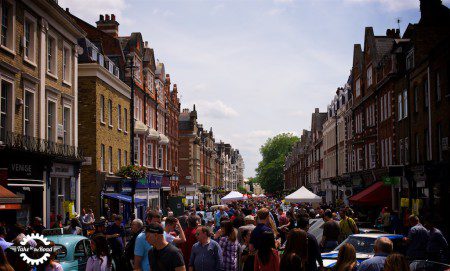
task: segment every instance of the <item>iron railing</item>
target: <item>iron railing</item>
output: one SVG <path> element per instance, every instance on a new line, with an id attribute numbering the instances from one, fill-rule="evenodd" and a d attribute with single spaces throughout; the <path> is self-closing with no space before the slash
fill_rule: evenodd
<path id="1" fill-rule="evenodd" d="M 6 131 L 2 136 L 0 143 L 6 148 L 43 154 L 62 158 L 66 158 L 78 160 L 83 160 L 83 152 L 81 148 L 51 141 L 34 137 L 12 132 Z"/>

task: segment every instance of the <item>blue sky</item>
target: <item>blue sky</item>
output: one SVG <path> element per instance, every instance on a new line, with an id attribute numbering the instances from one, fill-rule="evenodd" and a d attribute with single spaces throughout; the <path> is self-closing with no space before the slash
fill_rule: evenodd
<path id="1" fill-rule="evenodd" d="M 419 0 L 268 0 L 234 1 L 211 0 L 207 1 L 171 0 L 152 1 L 142 0 L 59 0 L 61 7 L 69 7 L 72 13 L 94 25 L 100 14 L 114 13 L 120 24 L 119 35 L 125 36 L 133 32 L 141 32 L 144 38 L 155 51 L 155 56 L 164 63 L 173 83 L 177 83 L 183 109 L 196 104 L 200 122 L 208 129 L 212 126 L 216 140 L 227 141 L 242 152 L 246 166 L 245 177 L 252 177 L 260 159 L 259 148 L 268 138 L 282 132 L 290 132 L 299 135 L 303 129 L 310 129 L 311 114 L 317 106 L 323 111 L 332 99 L 336 89 L 346 82 L 351 68 L 353 44 L 363 42 L 365 26 L 372 26 L 376 35 L 384 35 L 387 28 L 397 28 L 396 18 L 401 18 L 402 33 L 409 22 L 414 23 L 420 19 Z M 443 2 L 449 7 L 450 0 Z"/>

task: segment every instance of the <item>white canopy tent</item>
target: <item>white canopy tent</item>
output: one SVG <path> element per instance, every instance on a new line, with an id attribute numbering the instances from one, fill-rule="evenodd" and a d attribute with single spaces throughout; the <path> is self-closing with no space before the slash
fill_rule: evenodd
<path id="1" fill-rule="evenodd" d="M 231 191 L 230 193 L 225 196 L 221 199 L 222 203 L 234 201 L 241 200 L 245 199 L 244 198 L 243 194 L 240 193 L 236 191 Z"/>
<path id="2" fill-rule="evenodd" d="M 303 186 L 301 188 L 289 195 L 285 197 L 285 202 L 293 203 L 302 202 L 314 203 L 318 203 L 322 202 L 322 198 L 321 197 L 316 195 Z"/>
<path id="3" fill-rule="evenodd" d="M 254 194 L 252 194 L 252 198 L 258 198 L 258 195 Z"/>
<path id="4" fill-rule="evenodd" d="M 266 198 L 266 196 L 265 195 L 261 193 L 262 194 L 258 195 L 258 198 Z"/>

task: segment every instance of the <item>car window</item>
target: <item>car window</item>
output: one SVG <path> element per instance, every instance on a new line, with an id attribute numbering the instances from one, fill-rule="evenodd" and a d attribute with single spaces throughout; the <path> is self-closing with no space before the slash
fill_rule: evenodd
<path id="1" fill-rule="evenodd" d="M 84 258 L 86 257 L 86 253 L 84 240 L 80 240 L 75 247 L 74 253 L 74 257 L 75 259 Z"/>
<path id="2" fill-rule="evenodd" d="M 336 246 L 335 250 L 339 250 L 342 245 L 343 247 L 343 244 L 348 243 L 352 244 L 354 246 L 357 253 L 369 254 L 373 254 L 374 252 L 373 247 L 374 249 L 374 243 L 376 239 L 375 238 L 361 237 L 357 237 L 351 236 L 344 240 L 337 248 Z"/>
<path id="3" fill-rule="evenodd" d="M 64 260 L 66 258 L 67 254 L 67 250 L 65 246 L 59 244 L 55 244 L 55 248 L 57 249 L 57 253 L 56 258 L 59 260 Z"/>
<path id="4" fill-rule="evenodd" d="M 85 242 L 85 246 L 87 254 L 88 257 L 92 255 L 92 249 L 91 251 L 90 241 L 87 239 L 85 239 L 84 242 Z"/>

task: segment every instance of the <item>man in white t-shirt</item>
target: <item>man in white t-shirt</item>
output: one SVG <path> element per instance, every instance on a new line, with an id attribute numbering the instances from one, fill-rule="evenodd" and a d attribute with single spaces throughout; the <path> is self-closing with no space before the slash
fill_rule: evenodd
<path id="1" fill-rule="evenodd" d="M 172 216 L 168 216 L 165 221 L 164 234 L 166 241 L 175 245 L 178 245 L 182 243 L 186 242 L 186 240 L 184 232 L 182 228 L 178 219 Z M 179 231 L 179 236 L 174 235 L 174 232 L 176 235 Z"/>

